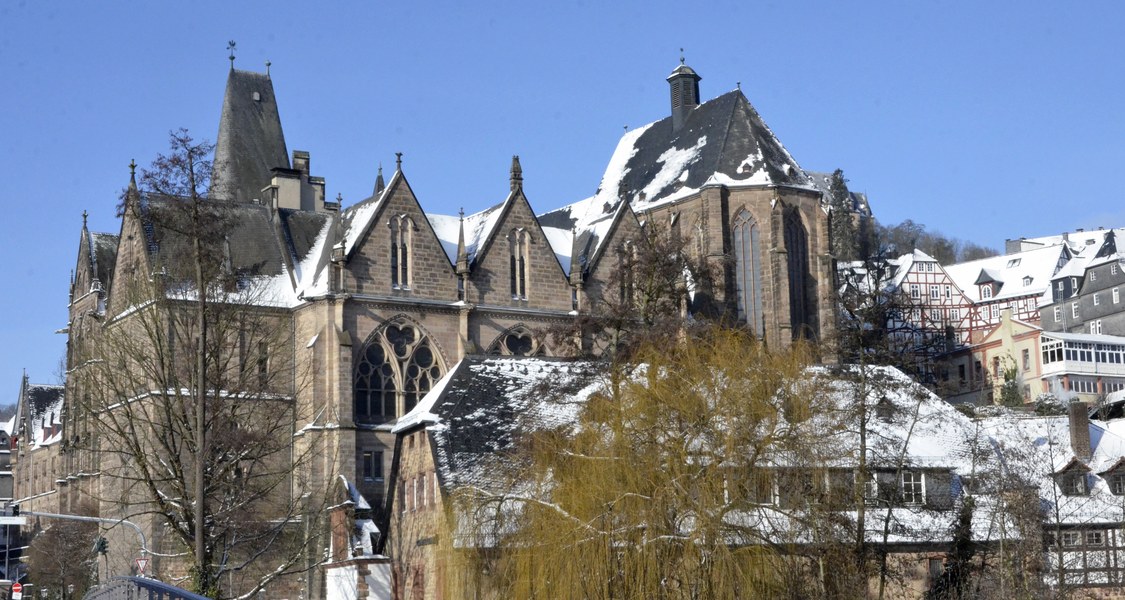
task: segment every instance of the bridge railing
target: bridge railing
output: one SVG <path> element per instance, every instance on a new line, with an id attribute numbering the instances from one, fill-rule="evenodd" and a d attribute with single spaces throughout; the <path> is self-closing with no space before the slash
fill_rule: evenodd
<path id="1" fill-rule="evenodd" d="M 83 600 L 211 600 L 211 599 L 156 580 L 131 576 L 129 577 L 117 577 L 105 584 L 92 589 L 84 596 Z"/>

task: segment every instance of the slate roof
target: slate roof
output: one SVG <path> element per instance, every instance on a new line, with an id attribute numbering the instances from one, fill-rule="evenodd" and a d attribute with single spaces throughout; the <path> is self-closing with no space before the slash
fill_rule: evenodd
<path id="1" fill-rule="evenodd" d="M 213 183 L 216 189 L 212 193 L 213 197 L 240 202 L 248 202 L 261 196 L 260 190 L 269 184 L 272 168 L 289 168 L 290 165 L 272 82 L 268 75 L 233 69 L 229 72 L 214 155 Z"/>
<path id="2" fill-rule="evenodd" d="M 103 285 L 106 290 L 112 285 L 113 274 L 116 258 L 119 236 L 113 234 L 92 232 L 90 236 L 89 243 L 91 250 L 91 271 Z"/>
<path id="3" fill-rule="evenodd" d="M 503 465 L 522 434 L 564 426 L 575 423 L 578 412 L 590 394 L 600 386 L 591 363 L 563 359 L 468 356 L 446 375 L 411 413 L 401 418 L 394 428 L 395 433 L 426 425 L 433 441 L 432 445 L 439 481 L 445 490 L 465 486 L 489 486 L 501 483 L 505 474 Z"/>
<path id="4" fill-rule="evenodd" d="M 224 252 L 224 262 L 228 262 L 231 271 L 246 276 L 276 275 L 282 273 L 283 259 L 273 224 L 271 210 L 268 206 L 250 203 L 240 204 L 210 202 L 206 205 L 213 213 L 211 234 L 217 235 L 213 243 L 224 244 L 225 248 L 213 250 Z M 190 251 L 187 237 L 177 231 L 174 214 L 180 201 L 172 198 L 146 196 L 142 202 L 142 217 L 148 245 L 157 260 L 156 265 L 168 265 L 181 264 Z"/>
<path id="5" fill-rule="evenodd" d="M 679 130 L 674 131 L 671 115 L 625 135 L 620 142 L 599 189 L 599 195 L 610 194 L 615 201 L 620 189 L 637 209 L 675 197 L 679 191 L 699 189 L 709 182 L 730 185 L 789 185 L 812 187 L 808 177 L 762 119 L 740 90 L 734 90 L 704 103 L 693 109 Z"/>
<path id="6" fill-rule="evenodd" d="M 17 410 L 17 418 L 23 423 L 19 426 L 26 430 L 16 432 L 25 435 L 30 449 L 56 442 L 60 439 L 64 396 L 64 386 L 28 383 L 25 379 L 22 391 L 20 405 Z"/>

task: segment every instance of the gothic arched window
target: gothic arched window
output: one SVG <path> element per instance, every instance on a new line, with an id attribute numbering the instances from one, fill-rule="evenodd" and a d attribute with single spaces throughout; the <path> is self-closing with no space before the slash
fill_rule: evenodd
<path id="1" fill-rule="evenodd" d="M 354 390 L 355 420 L 362 423 L 381 423 L 392 420 L 410 411 L 444 373 L 440 359 L 428 338 L 416 327 L 408 323 L 396 321 L 376 331 L 369 339 L 357 359 Z"/>
<path id="2" fill-rule="evenodd" d="M 413 220 L 404 215 L 392 217 L 388 223 L 390 230 L 390 255 L 391 283 L 393 289 L 409 289 L 411 285 L 412 242 Z"/>
<path id="3" fill-rule="evenodd" d="M 619 269 L 620 275 L 619 290 L 620 302 L 622 306 L 633 306 L 635 302 L 635 272 L 637 261 L 637 255 L 636 248 L 632 241 L 625 241 L 621 246 L 619 250 Z"/>
<path id="4" fill-rule="evenodd" d="M 736 266 L 736 282 L 738 289 L 738 310 L 739 318 L 745 321 L 752 331 L 760 336 L 764 334 L 760 240 L 760 231 L 758 225 L 748 211 L 742 210 L 736 217 L 733 229 L 733 249 Z"/>
<path id="5" fill-rule="evenodd" d="M 790 302 L 790 316 L 793 338 L 810 337 L 813 331 L 811 319 L 812 311 L 810 307 L 813 303 L 813 292 L 809 288 L 811 277 L 809 271 L 807 234 L 797 210 L 786 211 L 784 218 L 784 240 L 788 256 L 789 298 Z"/>
<path id="6" fill-rule="evenodd" d="M 527 300 L 528 296 L 527 291 L 528 278 L 527 271 L 530 237 L 527 231 L 522 228 L 512 229 L 508 236 L 510 251 L 510 284 L 512 299 L 517 300 Z"/>
<path id="7" fill-rule="evenodd" d="M 546 352 L 545 346 L 525 327 L 521 325 L 512 328 L 497 337 L 489 347 L 487 353 L 491 355 L 520 356 L 544 356 Z"/>

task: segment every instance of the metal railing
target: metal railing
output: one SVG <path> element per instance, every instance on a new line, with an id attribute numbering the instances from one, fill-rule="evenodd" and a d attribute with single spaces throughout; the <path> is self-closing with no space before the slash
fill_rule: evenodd
<path id="1" fill-rule="evenodd" d="M 139 577 L 127 576 L 129 577 L 115 577 L 112 581 L 89 590 L 82 600 L 211 600 L 211 599 L 156 580 Z"/>

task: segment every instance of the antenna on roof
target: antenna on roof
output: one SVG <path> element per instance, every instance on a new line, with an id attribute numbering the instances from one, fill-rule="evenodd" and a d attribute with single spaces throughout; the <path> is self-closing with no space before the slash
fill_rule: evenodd
<path id="1" fill-rule="evenodd" d="M 231 63 L 231 68 L 233 71 L 234 59 L 235 61 L 235 56 L 234 52 L 236 48 L 236 42 L 233 40 L 229 40 L 228 43 L 227 48 L 229 52 L 229 59 Z"/>

